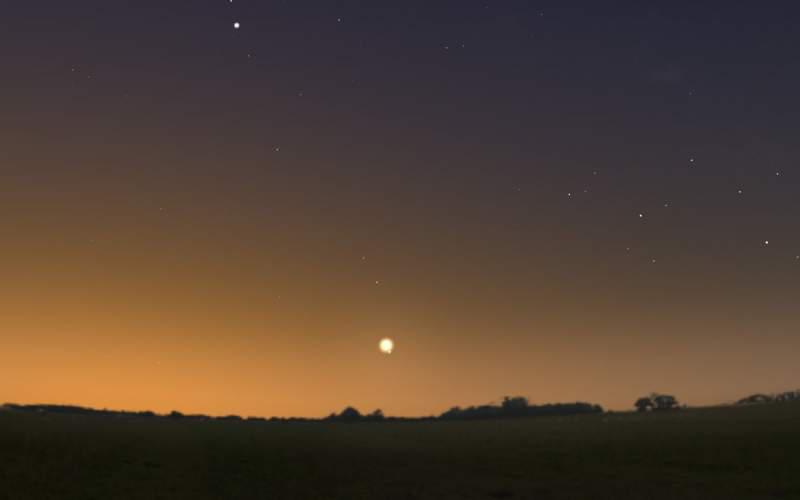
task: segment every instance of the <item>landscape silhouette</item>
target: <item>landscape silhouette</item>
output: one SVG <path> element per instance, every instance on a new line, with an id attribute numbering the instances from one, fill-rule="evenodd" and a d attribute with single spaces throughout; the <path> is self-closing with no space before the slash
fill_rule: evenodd
<path id="1" fill-rule="evenodd" d="M 364 414 L 350 406 L 321 418 L 297 418 L 222 416 L 97 409 L 63 405 L 23 405 L 8 403 L 0 408 L 0 477 L 4 484 L 0 498 L 166 498 L 189 499 L 329 498 L 436 499 L 459 498 L 654 498 L 797 498 L 800 492 L 795 445 L 800 445 L 800 390 L 770 394 L 756 394 L 717 407 L 693 408 L 680 404 L 675 396 L 653 393 L 633 401 L 630 412 L 608 411 L 587 402 L 533 405 L 523 396 L 504 397 L 500 403 L 454 408 L 435 416 L 411 418 L 386 416 L 379 409 Z"/>
<path id="2" fill-rule="evenodd" d="M 800 500 L 800 333 L 800 2 L 638 2 L 490 0 L 21 0 L 3 2 L 0 27 L 0 500 Z"/>

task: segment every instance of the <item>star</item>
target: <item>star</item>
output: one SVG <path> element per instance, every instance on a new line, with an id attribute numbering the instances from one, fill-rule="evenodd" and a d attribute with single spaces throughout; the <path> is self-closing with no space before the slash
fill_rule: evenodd
<path id="1" fill-rule="evenodd" d="M 241 25 L 240 22 L 234 22 L 233 26 L 236 30 L 240 29 Z"/>

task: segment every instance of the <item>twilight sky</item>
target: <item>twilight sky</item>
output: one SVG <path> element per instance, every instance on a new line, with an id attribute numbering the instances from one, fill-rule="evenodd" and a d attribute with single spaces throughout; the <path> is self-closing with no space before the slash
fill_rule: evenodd
<path id="1" fill-rule="evenodd" d="M 758 391 L 788 390 L 800 385 L 800 143 L 797 138 L 800 109 L 800 8 L 792 2 L 768 2 L 766 6 L 680 2 L 650 8 L 639 3 L 571 2 L 490 1 L 28 0 L 7 5 L 0 19 L 0 401 L 225 414 L 321 416 L 350 404 L 396 415 L 420 415 L 520 394 L 536 403 L 585 400 L 621 409 L 651 390 L 670 392 L 691 405 L 723 402 Z M 390 357 L 376 349 L 384 335 L 397 342 Z"/>

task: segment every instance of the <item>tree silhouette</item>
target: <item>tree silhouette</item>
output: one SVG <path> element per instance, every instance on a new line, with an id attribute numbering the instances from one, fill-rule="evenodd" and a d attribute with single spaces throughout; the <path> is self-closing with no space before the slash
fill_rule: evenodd
<path id="1" fill-rule="evenodd" d="M 529 406 L 528 398 L 522 397 L 510 397 L 507 396 L 503 398 L 501 406 L 503 413 L 510 416 L 520 415 L 524 415 Z"/>
<path id="2" fill-rule="evenodd" d="M 775 401 L 774 397 L 770 395 L 758 393 L 739 400 L 737 404 L 741 405 L 748 404 L 754 404 L 769 403 Z"/>
<path id="3" fill-rule="evenodd" d="M 340 414 L 335 417 L 335 420 L 347 422 L 359 421 L 362 417 L 361 413 L 356 409 L 349 406 L 343 410 Z"/>
<path id="4" fill-rule="evenodd" d="M 646 412 L 650 410 L 654 407 L 654 403 L 650 397 L 640 397 L 634 404 L 638 412 Z"/>
<path id="5" fill-rule="evenodd" d="M 652 393 L 651 395 L 639 398 L 634 404 L 638 412 L 646 412 L 652 410 L 662 411 L 667 410 L 673 410 L 679 408 L 679 402 L 674 396 L 670 395 L 656 393 Z"/>
<path id="6" fill-rule="evenodd" d="M 462 409 L 458 406 L 454 406 L 449 409 L 441 414 L 439 418 L 444 419 L 453 419 L 458 418 L 462 413 Z"/>
<path id="7" fill-rule="evenodd" d="M 384 420 L 385 417 L 381 409 L 376 409 L 371 413 L 365 416 L 364 418 L 365 420 L 374 421 L 380 421 Z"/>
<path id="8" fill-rule="evenodd" d="M 659 394 L 654 394 L 651 398 L 655 406 L 654 409 L 660 411 L 677 409 L 679 405 L 678 401 L 675 397 L 671 395 Z"/>

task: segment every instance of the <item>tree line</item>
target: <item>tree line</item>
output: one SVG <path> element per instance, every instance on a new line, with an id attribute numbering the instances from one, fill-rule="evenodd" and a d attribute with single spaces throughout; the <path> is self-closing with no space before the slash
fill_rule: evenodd
<path id="1" fill-rule="evenodd" d="M 426 417 L 414 419 L 402 419 L 394 417 L 385 417 L 380 409 L 363 416 L 356 408 L 348 407 L 338 414 L 334 413 L 323 420 L 346 422 L 396 420 L 470 420 L 504 418 L 546 416 L 560 416 L 599 413 L 604 411 L 601 406 L 583 402 L 536 405 L 530 404 L 527 398 L 519 396 L 513 397 L 506 396 L 499 405 L 488 404 L 463 408 L 455 406 L 437 416 Z"/>
<path id="2" fill-rule="evenodd" d="M 792 391 L 788 391 L 774 394 L 767 394 L 759 393 L 748 396 L 737 401 L 738 405 L 770 403 L 777 403 L 795 401 L 800 401 L 800 390 L 796 390 Z"/>
<path id="3" fill-rule="evenodd" d="M 247 422 L 283 421 L 302 422 L 366 422 L 440 420 L 466 420 L 545 416 L 557 416 L 600 413 L 604 411 L 601 406 L 583 402 L 531 405 L 526 397 L 504 397 L 499 405 L 490 404 L 463 408 L 453 407 L 437 416 L 419 417 L 386 417 L 380 408 L 365 414 L 350 405 L 338 413 L 333 413 L 322 419 L 309 418 L 251 417 L 244 418 L 237 415 L 231 415 L 214 417 L 200 414 L 186 414 L 176 411 L 161 415 L 151 411 L 132 412 L 59 405 L 28 405 L 6 404 L 1 408 L 8 411 L 44 414 L 61 414 L 124 418 L 159 418 L 175 420 Z"/>
<path id="4" fill-rule="evenodd" d="M 500 405 L 491 405 L 471 406 L 466 408 L 454 407 L 441 414 L 438 418 L 442 420 L 468 420 L 498 418 L 531 417 L 538 416 L 561 416 L 599 413 L 603 413 L 603 408 L 599 405 L 584 402 L 564 403 L 537 405 L 530 404 L 527 398 L 518 396 L 514 397 L 505 397 Z"/>
<path id="5" fill-rule="evenodd" d="M 160 414 L 150 411 L 141 411 L 137 412 L 90 408 L 66 405 L 23 405 L 8 403 L 0 406 L 0 410 L 26 413 L 80 415 L 121 418 L 137 418 L 203 421 L 252 422 L 360 422 L 458 420 L 469 420 L 549 416 L 565 416 L 603 413 L 604 409 L 599 405 L 583 402 L 546 404 L 540 405 L 531 404 L 526 397 L 518 396 L 511 397 L 505 396 L 500 404 L 488 404 L 463 408 L 456 406 L 449 409 L 436 416 L 418 417 L 397 417 L 385 416 L 380 409 L 364 414 L 350 405 L 338 413 L 332 413 L 325 418 L 279 417 L 242 417 L 238 415 L 212 416 L 200 414 L 184 414 L 178 411 L 173 411 L 167 414 Z M 636 411 L 643 413 L 676 410 L 683 407 L 675 396 L 667 394 L 654 393 L 637 399 L 633 405 Z M 757 393 L 738 400 L 736 404 L 741 405 L 800 401 L 800 390 L 771 394 Z"/>

